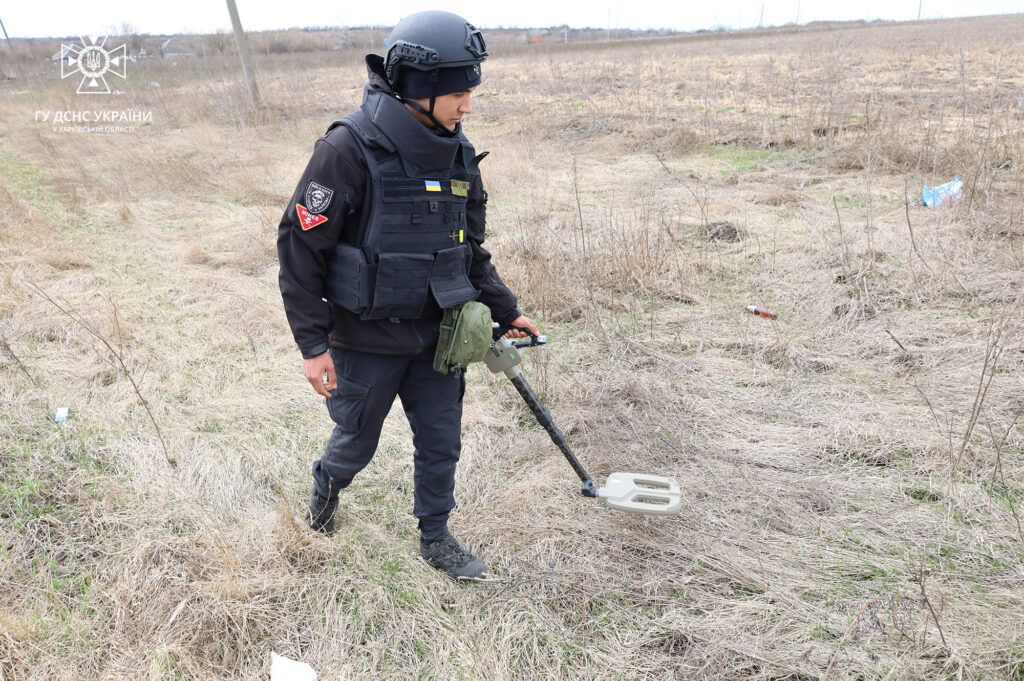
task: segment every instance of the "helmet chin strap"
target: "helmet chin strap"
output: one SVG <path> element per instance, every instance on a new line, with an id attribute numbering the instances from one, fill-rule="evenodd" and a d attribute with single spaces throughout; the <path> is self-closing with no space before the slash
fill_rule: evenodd
<path id="1" fill-rule="evenodd" d="M 438 75 L 436 71 L 432 71 L 427 78 L 431 84 L 430 106 L 429 111 L 425 109 L 418 103 L 409 99 L 399 96 L 400 101 L 428 118 L 434 124 L 432 130 L 440 135 L 447 137 L 454 137 L 456 132 L 447 128 L 439 122 L 433 114 L 437 95 L 437 85 Z"/>

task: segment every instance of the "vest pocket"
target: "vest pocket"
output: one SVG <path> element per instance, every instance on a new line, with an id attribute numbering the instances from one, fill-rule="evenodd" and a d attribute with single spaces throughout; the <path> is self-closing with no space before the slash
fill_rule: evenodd
<path id="1" fill-rule="evenodd" d="M 381 253 L 377 264 L 377 268 L 372 305 L 365 319 L 383 319 L 388 318 L 415 319 L 420 317 L 426 302 L 429 286 L 430 274 L 434 259 L 433 254 L 405 253 Z"/>
<path id="2" fill-rule="evenodd" d="M 468 262 L 471 255 L 467 245 L 462 245 L 440 251 L 436 255 L 430 275 L 430 289 L 437 303 L 442 309 L 474 300 L 479 296 L 480 291 L 475 288 L 468 277 Z"/>
<path id="3" fill-rule="evenodd" d="M 339 241 L 328 264 L 325 286 L 325 298 L 358 315 L 365 313 L 369 307 L 375 266 L 367 263 L 361 250 Z"/>

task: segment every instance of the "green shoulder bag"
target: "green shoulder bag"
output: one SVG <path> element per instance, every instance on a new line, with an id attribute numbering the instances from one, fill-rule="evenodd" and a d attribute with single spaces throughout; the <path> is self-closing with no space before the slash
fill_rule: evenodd
<path id="1" fill-rule="evenodd" d="M 445 308 L 437 347 L 434 358 L 433 368 L 440 373 L 447 374 L 451 371 L 461 372 L 472 363 L 482 361 L 492 342 L 492 324 L 489 307 L 481 303 L 472 301 L 463 304 Z"/>

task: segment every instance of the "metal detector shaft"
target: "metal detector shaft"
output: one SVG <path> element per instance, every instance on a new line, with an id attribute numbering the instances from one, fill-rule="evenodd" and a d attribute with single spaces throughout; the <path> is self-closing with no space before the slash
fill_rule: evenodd
<path id="1" fill-rule="evenodd" d="M 566 443 L 564 437 L 523 376 L 519 366 L 523 360 L 521 349 L 545 345 L 547 336 L 538 335 L 527 329 L 518 329 L 530 335 L 530 340 L 512 341 L 502 335 L 510 328 L 498 326 L 492 330 L 493 341 L 484 358 L 484 363 L 492 373 L 503 373 L 513 384 L 531 410 L 537 420 L 545 429 L 583 483 L 581 491 L 584 496 L 603 500 L 608 508 L 619 511 L 652 515 L 673 515 L 679 512 L 681 505 L 681 489 L 673 479 L 659 476 L 620 472 L 613 473 L 609 478 L 606 485 L 597 490 L 589 475 Z"/>
<path id="2" fill-rule="evenodd" d="M 597 497 L 597 491 L 590 476 L 565 441 L 563 434 L 555 424 L 549 413 L 541 403 L 521 372 L 517 375 L 509 378 L 532 412 L 537 420 L 545 429 L 554 443 L 561 451 L 570 465 L 582 481 L 581 491 L 584 496 L 591 497 Z"/>

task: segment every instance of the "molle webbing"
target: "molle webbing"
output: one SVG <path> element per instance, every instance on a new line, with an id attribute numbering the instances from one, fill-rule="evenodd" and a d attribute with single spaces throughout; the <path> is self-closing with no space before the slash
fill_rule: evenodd
<path id="1" fill-rule="evenodd" d="M 386 136 L 370 119 L 364 110 L 360 109 L 332 126 L 343 125 L 350 129 L 363 151 L 372 184 L 371 199 L 366 227 L 357 245 L 339 242 L 329 262 L 326 290 L 328 299 L 366 319 L 415 319 L 421 316 L 430 294 L 441 309 L 473 300 L 480 294 L 469 280 L 471 253 L 466 237 L 467 188 L 476 170 L 466 161 L 473 158 L 473 147 L 463 140 L 465 147 L 456 153 L 453 167 L 441 176 L 409 177 L 406 166 Z"/>

